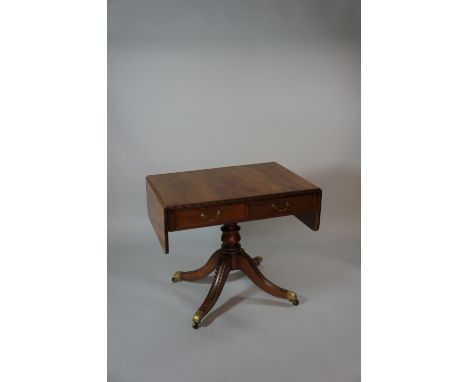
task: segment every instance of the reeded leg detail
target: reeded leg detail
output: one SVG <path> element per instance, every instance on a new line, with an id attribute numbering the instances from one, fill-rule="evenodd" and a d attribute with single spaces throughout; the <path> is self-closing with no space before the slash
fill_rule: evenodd
<path id="1" fill-rule="evenodd" d="M 172 278 L 172 282 L 187 281 L 195 281 L 203 278 L 207 276 L 212 272 L 213 272 L 218 264 L 220 258 L 222 254 L 221 250 L 217 250 L 209 259 L 206 264 L 199 268 L 193 271 L 182 272 L 182 271 L 175 272 Z"/>
<path id="2" fill-rule="evenodd" d="M 260 271 L 252 258 L 244 252 L 240 252 L 237 256 L 237 267 L 249 277 L 256 285 L 267 293 L 276 297 L 287 299 L 295 305 L 297 305 L 299 301 L 295 292 L 289 291 L 278 286 L 267 279 Z"/>
<path id="3" fill-rule="evenodd" d="M 261 256 L 252 258 L 241 248 L 239 231 L 240 227 L 235 223 L 230 224 L 226 224 L 221 227 L 222 235 L 221 240 L 223 245 L 210 258 L 207 263 L 197 270 L 185 272 L 179 271 L 174 274 L 172 280 L 174 282 L 185 280 L 190 281 L 198 280 L 205 277 L 213 271 L 215 271 L 212 283 L 209 291 L 205 299 L 199 308 L 192 317 L 192 328 L 197 329 L 205 315 L 211 310 L 217 301 L 223 289 L 225 283 L 231 270 L 239 270 L 249 277 L 251 281 L 264 291 L 270 295 L 288 300 L 295 305 L 298 305 L 299 301 L 296 293 L 292 291 L 281 288 L 267 279 L 260 271 L 258 267 L 263 260 Z"/>
<path id="4" fill-rule="evenodd" d="M 202 319 L 212 308 L 215 304 L 219 297 L 221 293 L 229 273 L 231 270 L 231 262 L 229 256 L 222 256 L 216 269 L 213 281 L 210 289 L 207 296 L 204 301 L 200 307 L 194 315 L 192 319 L 192 325 L 195 330 L 199 325 Z"/>

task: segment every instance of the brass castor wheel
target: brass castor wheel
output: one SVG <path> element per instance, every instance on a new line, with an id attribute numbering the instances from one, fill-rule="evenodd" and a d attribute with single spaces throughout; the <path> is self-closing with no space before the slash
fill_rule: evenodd
<path id="1" fill-rule="evenodd" d="M 193 329 L 198 329 L 199 325 L 199 323 L 195 322 L 193 322 L 192 325 Z"/>
<path id="2" fill-rule="evenodd" d="M 172 282 L 175 283 L 181 281 L 181 273 L 183 272 L 177 271 L 179 272 L 175 272 L 172 278 Z"/>
<path id="3" fill-rule="evenodd" d="M 299 301 L 298 300 L 294 300 L 292 301 L 293 305 L 298 305 L 299 303 Z"/>

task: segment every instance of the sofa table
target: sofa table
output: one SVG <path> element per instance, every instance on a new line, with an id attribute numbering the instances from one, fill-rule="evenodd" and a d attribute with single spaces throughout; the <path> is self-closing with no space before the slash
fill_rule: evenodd
<path id="1" fill-rule="evenodd" d="M 259 288 L 276 297 L 287 299 L 295 305 L 300 303 L 296 293 L 276 285 L 263 276 L 258 267 L 263 258 L 259 257 L 251 258 L 240 245 L 239 222 L 293 215 L 314 231 L 319 230 L 321 203 L 321 189 L 275 162 L 153 175 L 146 176 L 147 207 L 149 218 L 165 253 L 169 253 L 168 232 L 218 225 L 222 225 L 221 248 L 214 252 L 205 265 L 198 269 L 186 272 L 178 271 L 173 275 L 172 282 L 199 280 L 214 271 L 213 282 L 206 298 L 192 318 L 192 326 L 196 329 L 205 315 L 211 310 L 219 297 L 228 276 L 231 270 L 240 270 L 250 278 Z"/>

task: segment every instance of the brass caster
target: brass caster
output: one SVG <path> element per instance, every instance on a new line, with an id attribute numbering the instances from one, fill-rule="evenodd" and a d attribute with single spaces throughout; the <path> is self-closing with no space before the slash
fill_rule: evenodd
<path id="1" fill-rule="evenodd" d="M 258 262 L 259 265 L 263 260 L 263 257 L 261 256 L 257 256 L 252 259 L 255 260 Z"/>
<path id="2" fill-rule="evenodd" d="M 181 281 L 181 274 L 182 272 L 180 271 L 176 271 L 178 272 L 175 272 L 172 278 L 172 282 L 176 283 L 177 282 Z"/>
<path id="3" fill-rule="evenodd" d="M 292 305 L 298 305 L 299 303 L 299 301 L 295 292 L 291 291 L 288 291 L 287 293 L 287 297 L 289 301 L 290 302 L 294 304 Z"/>
<path id="4" fill-rule="evenodd" d="M 203 315 L 203 312 L 200 310 L 198 310 L 194 315 L 192 321 L 193 321 L 192 326 L 195 330 L 196 329 L 199 327 L 199 323 L 201 322 L 201 319 Z"/>

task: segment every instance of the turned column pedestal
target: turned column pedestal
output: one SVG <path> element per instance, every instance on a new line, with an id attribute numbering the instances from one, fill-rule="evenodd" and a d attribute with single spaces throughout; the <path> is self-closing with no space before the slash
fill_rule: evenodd
<path id="1" fill-rule="evenodd" d="M 172 278 L 173 282 L 198 280 L 207 276 L 214 271 L 214 275 L 212 284 L 207 296 L 199 308 L 194 315 L 192 320 L 194 329 L 198 328 L 204 316 L 212 309 L 219 297 L 229 274 L 233 270 L 240 270 L 250 278 L 259 288 L 276 297 L 287 299 L 295 305 L 298 305 L 299 301 L 295 292 L 281 288 L 270 281 L 261 273 L 258 267 L 263 259 L 259 256 L 252 258 L 241 248 L 240 243 L 239 225 L 235 223 L 225 224 L 221 227 L 222 234 L 221 238 L 222 242 L 221 248 L 214 252 L 205 265 L 198 269 L 185 272 L 181 271 L 175 272 Z"/>

